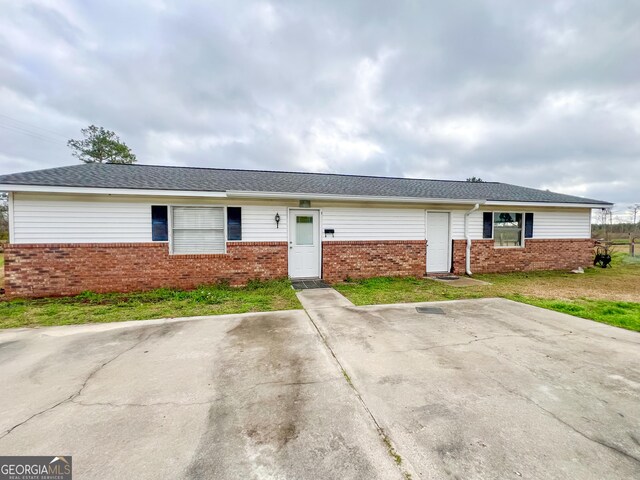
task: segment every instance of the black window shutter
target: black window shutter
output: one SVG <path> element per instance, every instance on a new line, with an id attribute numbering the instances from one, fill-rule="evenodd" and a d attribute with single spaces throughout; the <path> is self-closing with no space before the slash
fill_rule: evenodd
<path id="1" fill-rule="evenodd" d="M 238 241 L 242 240 L 242 232 L 241 211 L 241 207 L 227 207 L 227 239 L 230 241 Z"/>
<path id="2" fill-rule="evenodd" d="M 483 238 L 488 239 L 492 238 L 493 218 L 493 213 L 491 212 L 483 212 Z"/>
<path id="3" fill-rule="evenodd" d="M 533 229 L 534 213 L 530 212 L 529 212 L 525 214 L 525 238 L 533 238 Z"/>
<path id="4" fill-rule="evenodd" d="M 152 227 L 152 241 L 168 241 L 168 210 L 167 206 L 163 206 L 151 205 Z"/>

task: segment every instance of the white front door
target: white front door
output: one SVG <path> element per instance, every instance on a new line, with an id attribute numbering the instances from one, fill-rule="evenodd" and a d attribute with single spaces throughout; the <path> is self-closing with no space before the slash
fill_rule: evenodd
<path id="1" fill-rule="evenodd" d="M 289 276 L 292 278 L 317 278 L 320 274 L 320 249 L 319 226 L 319 211 L 306 210 L 290 210 L 289 215 Z"/>
<path id="2" fill-rule="evenodd" d="M 449 252 L 450 248 L 449 231 L 449 213 L 445 212 L 427 212 L 427 272 L 449 272 L 450 258 Z"/>

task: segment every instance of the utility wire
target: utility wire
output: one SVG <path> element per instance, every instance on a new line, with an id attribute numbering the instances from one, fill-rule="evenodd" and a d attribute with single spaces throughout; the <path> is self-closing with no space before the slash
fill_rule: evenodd
<path id="1" fill-rule="evenodd" d="M 63 138 L 68 139 L 68 137 L 52 130 L 46 128 L 40 127 L 36 125 L 25 122 L 12 117 L 5 114 L 0 113 L 0 116 L 8 119 L 12 121 L 23 125 L 29 128 L 34 129 L 41 130 L 55 135 Z"/>
<path id="2" fill-rule="evenodd" d="M 54 144 L 61 146 L 65 144 L 57 139 L 53 139 L 52 137 L 47 137 L 39 134 L 35 132 L 30 131 L 13 126 L 2 124 L 0 122 L 0 128 L 4 128 L 15 133 L 21 133 L 30 137 L 48 142 Z"/>

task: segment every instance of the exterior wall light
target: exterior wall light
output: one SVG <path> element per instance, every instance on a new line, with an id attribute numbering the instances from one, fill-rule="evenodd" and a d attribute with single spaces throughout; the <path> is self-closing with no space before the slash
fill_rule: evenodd
<path id="1" fill-rule="evenodd" d="M 276 227 L 279 228 L 279 223 L 281 218 L 280 217 L 279 213 L 276 213 L 275 217 Z"/>

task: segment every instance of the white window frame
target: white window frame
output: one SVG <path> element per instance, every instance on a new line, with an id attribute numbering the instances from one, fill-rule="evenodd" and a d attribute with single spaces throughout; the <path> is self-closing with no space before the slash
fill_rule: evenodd
<path id="1" fill-rule="evenodd" d="M 502 209 L 504 210 L 499 210 L 491 211 L 492 217 L 492 237 L 491 239 L 494 243 L 494 248 L 499 249 L 521 249 L 525 247 L 525 237 L 524 233 L 525 227 L 525 213 L 517 210 L 513 210 L 509 211 Z M 506 245 L 504 246 L 496 244 L 495 233 L 495 213 L 512 213 L 521 214 L 522 222 L 521 230 L 520 232 L 521 236 L 520 241 L 521 245 L 512 245 L 514 246 Z"/>
<path id="2" fill-rule="evenodd" d="M 168 217 L 169 237 L 169 250 L 171 255 L 222 255 L 227 254 L 227 205 L 190 204 L 169 204 L 168 207 L 170 210 Z M 174 226 L 173 228 L 174 220 L 173 221 L 174 214 L 174 207 L 183 207 L 206 208 L 218 208 L 223 210 L 223 224 L 224 248 L 222 252 L 178 253 L 174 253 Z"/>

